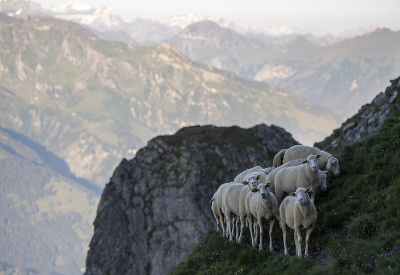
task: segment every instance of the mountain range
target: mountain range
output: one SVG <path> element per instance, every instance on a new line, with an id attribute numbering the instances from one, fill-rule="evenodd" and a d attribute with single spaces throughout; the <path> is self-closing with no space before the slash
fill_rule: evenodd
<path id="1" fill-rule="evenodd" d="M 371 26 L 354 30 L 350 30 L 334 35 L 317 27 L 309 28 L 289 27 L 284 25 L 264 27 L 255 25 L 248 27 L 240 26 L 234 22 L 227 22 L 222 18 L 217 19 L 209 16 L 190 12 L 185 14 L 173 15 L 161 22 L 145 18 L 137 18 L 126 20 L 107 7 L 95 8 L 87 4 L 80 2 L 68 2 L 62 5 L 53 7 L 50 9 L 44 9 L 33 1 L 15 0 L 0 1 L 0 11 L 9 15 L 23 17 L 31 15 L 43 15 L 71 21 L 78 23 L 89 28 L 103 38 L 111 38 L 114 40 L 139 44 L 144 45 L 153 45 L 158 44 L 178 34 L 183 29 L 192 24 L 208 20 L 218 23 L 219 26 L 229 28 L 246 36 L 250 37 L 254 36 L 273 45 L 280 45 L 285 44 L 294 39 L 299 35 L 307 35 L 307 38 L 319 45 L 328 45 L 363 34 L 376 30 L 377 26 Z"/>
<path id="2" fill-rule="evenodd" d="M 189 26 L 177 35 L 166 42 L 181 51 L 191 59 L 222 69 L 231 71 L 243 77 L 287 88 L 303 98 L 325 107 L 342 116 L 347 117 L 355 113 L 361 105 L 371 101 L 378 90 L 385 88 L 386 78 L 394 78 L 400 69 L 400 32 L 396 32 L 386 29 L 378 29 L 373 32 L 337 43 L 329 46 L 321 46 L 313 44 L 304 36 L 298 36 L 285 45 L 278 47 L 271 46 L 259 39 L 245 36 L 231 29 L 222 27 L 211 21 L 203 21 Z"/>
<path id="3" fill-rule="evenodd" d="M 65 160 L 76 175 L 102 186 L 121 157 L 130 157 L 151 138 L 157 135 L 171 133 L 184 126 L 202 124 L 250 126 L 262 122 L 279 125 L 285 125 L 295 138 L 304 143 L 309 143 L 322 138 L 336 126 L 340 119 L 318 106 L 310 103 L 296 96 L 288 90 L 258 82 L 246 80 L 231 73 L 192 61 L 169 45 L 163 44 L 153 47 L 142 47 L 99 39 L 88 30 L 68 21 L 42 17 L 29 17 L 21 19 L 0 14 L 0 25 L 1 39 L 0 58 L 1 108 L 0 115 L 2 127 L 21 133 L 41 144 Z"/>
<path id="4" fill-rule="evenodd" d="M 376 91 L 385 87 L 386 79 L 395 77 L 400 65 L 400 33 L 385 29 L 379 29 L 375 26 L 346 32 L 335 36 L 326 32 L 314 31 L 319 28 L 310 28 L 306 31 L 301 29 L 293 29 L 283 26 L 276 28 L 262 28 L 255 26 L 246 29 L 232 22 L 228 23 L 221 19 L 217 20 L 210 17 L 193 13 L 173 16 L 162 22 L 138 18 L 129 21 L 123 19 L 107 7 L 95 8 L 88 5 L 71 2 L 48 10 L 43 9 L 37 4 L 20 0 L 0 2 L 0 10 L 10 15 L 22 17 L 29 15 L 44 15 L 76 22 L 90 29 L 100 38 L 138 45 L 156 45 L 164 42 L 173 46 L 192 60 L 211 65 L 217 68 L 230 71 L 245 78 L 264 82 L 286 88 L 307 100 L 323 106 L 344 119 L 356 112 L 360 106 L 372 100 Z"/>

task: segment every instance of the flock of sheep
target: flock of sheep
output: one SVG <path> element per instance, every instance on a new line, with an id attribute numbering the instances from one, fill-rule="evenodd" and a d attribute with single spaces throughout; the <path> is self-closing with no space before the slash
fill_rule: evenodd
<path id="1" fill-rule="evenodd" d="M 277 219 L 283 232 L 284 252 L 288 256 L 286 240 L 287 230 L 286 225 L 293 229 L 297 256 L 302 258 L 302 239 L 300 229 L 306 229 L 305 250 L 304 256 L 308 257 L 308 241 L 317 218 L 317 213 L 314 201 L 315 195 L 319 188 L 323 191 L 327 190 L 326 175 L 329 170 L 337 177 L 340 173 L 338 160 L 328 153 L 317 148 L 304 145 L 296 145 L 287 149 L 283 149 L 274 156 L 273 167 L 263 168 L 258 166 L 245 170 L 235 177 L 234 181 L 220 185 L 210 201 L 212 210 L 217 224 L 217 232 L 222 227 L 222 234 L 231 240 L 235 239 L 240 244 L 246 224 L 250 231 L 252 246 L 255 247 L 258 241 L 258 231 L 259 233 L 259 250 L 263 250 L 263 228 L 262 223 L 263 219 L 269 220 L 269 249 L 273 252 L 272 239 L 272 229 Z"/>

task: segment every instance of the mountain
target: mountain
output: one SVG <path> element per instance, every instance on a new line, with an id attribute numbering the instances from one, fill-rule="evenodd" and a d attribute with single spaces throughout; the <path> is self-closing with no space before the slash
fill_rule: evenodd
<path id="1" fill-rule="evenodd" d="M 318 46 L 310 42 L 308 38 L 298 35 L 289 38 L 280 46 L 272 46 L 255 38 L 250 38 L 231 29 L 221 27 L 216 23 L 209 21 L 204 21 L 187 27 L 177 35 L 165 42 L 180 50 L 191 59 L 211 65 L 221 69 L 228 70 L 246 78 L 264 82 L 286 88 L 306 99 L 325 107 L 342 116 L 349 116 L 357 111 L 359 107 L 373 99 L 376 91 L 384 87 L 387 78 L 394 77 L 399 70 L 398 57 L 400 53 L 400 32 L 393 32 L 387 29 L 379 29 L 371 33 L 350 39 L 328 46 Z"/>
<path id="2" fill-rule="evenodd" d="M 262 27 L 254 25 L 247 28 L 240 26 L 233 22 L 227 22 L 223 19 L 217 19 L 204 15 L 191 12 L 184 14 L 171 16 L 161 22 L 149 19 L 138 18 L 126 20 L 122 18 L 112 10 L 107 7 L 94 8 L 87 4 L 80 2 L 71 2 L 58 6 L 54 7 L 49 10 L 44 9 L 33 1 L 17 0 L 0 1 L 0 11 L 12 16 L 23 17 L 34 15 L 48 16 L 72 21 L 80 24 L 90 29 L 94 32 L 101 38 L 138 45 L 155 45 L 171 38 L 184 28 L 192 24 L 207 20 L 215 22 L 222 27 L 226 27 L 238 32 L 248 37 L 256 38 L 265 42 L 272 46 L 279 46 L 284 45 L 296 38 L 299 35 L 305 35 L 313 44 L 320 45 L 331 45 L 350 38 L 371 32 L 379 27 L 373 26 L 356 30 L 348 30 L 334 35 L 316 26 L 310 26 L 302 27 L 294 26 L 290 27 L 285 25 Z"/>
<path id="3" fill-rule="evenodd" d="M 291 274 L 295 273 L 314 274 L 385 274 L 398 273 L 400 226 L 399 211 L 400 179 L 398 174 L 400 137 L 400 83 L 397 77 L 383 95 L 379 93 L 371 104 L 366 105 L 351 120 L 356 121 L 365 114 L 370 114 L 370 119 L 382 118 L 383 122 L 371 126 L 369 134 L 340 143 L 335 154 L 339 160 L 341 173 L 339 177 L 328 176 L 328 191 L 318 193 L 315 199 L 318 215 L 317 222 L 310 238 L 310 259 L 299 259 L 294 256 L 288 257 L 283 254 L 282 232 L 276 224 L 273 232 L 275 252 L 256 250 L 250 247 L 250 240 L 240 245 L 234 242 L 230 242 L 213 231 L 216 224 L 208 202 L 220 184 L 231 181 L 239 172 L 256 165 L 269 167 L 276 152 L 297 143 L 284 129 L 274 126 L 258 125 L 248 129 L 233 127 L 199 126 L 182 128 L 175 135 L 155 137 L 130 160 L 122 160 L 103 192 L 94 224 L 95 228 L 87 258 L 85 274 L 219 274 L 251 273 L 260 274 Z M 338 129 L 323 144 L 328 144 L 337 137 Z M 292 246 L 291 255 L 295 255 L 293 238 L 290 233 L 288 239 Z M 383 110 L 389 110 L 386 116 L 382 117 Z"/>
<path id="4" fill-rule="evenodd" d="M 69 171 L 68 165 L 41 145 L 18 133 L 0 127 L 0 229 L 0 243 L 1 247 L 0 256 L 0 274 L 80 274 L 84 269 L 84 262 L 90 238 L 93 233 L 92 223 L 95 216 L 96 208 L 101 190 L 86 181 L 78 178 Z"/>
<path id="5" fill-rule="evenodd" d="M 337 126 L 337 118 L 325 110 L 293 95 L 290 91 L 258 82 L 246 80 L 231 73 L 193 62 L 166 43 L 155 47 L 141 47 L 98 39 L 94 34 L 74 23 L 66 21 L 40 17 L 15 18 L 0 14 L 0 43 L 0 73 L 1 93 L 0 126 L 23 134 L 41 144 L 66 161 L 74 174 L 101 187 L 122 157 L 130 157 L 151 138 L 158 135 L 171 133 L 184 126 L 201 124 L 250 126 L 263 122 L 284 125 L 300 142 L 309 143 L 322 138 Z"/>
<path id="6" fill-rule="evenodd" d="M 210 209 L 209 201 L 216 189 L 221 183 L 232 181 L 236 174 L 247 168 L 257 165 L 264 167 L 272 167 L 272 158 L 280 148 L 297 144 L 290 134 L 280 127 L 262 124 L 246 129 L 235 127 L 196 126 L 183 128 L 173 135 L 155 137 L 130 160 L 122 160 L 103 192 L 96 219 L 94 223 L 95 228 L 87 258 L 85 274 L 103 274 L 108 272 L 112 274 L 164 274 L 180 260 L 184 259 L 201 236 L 214 226 L 214 218 Z"/>

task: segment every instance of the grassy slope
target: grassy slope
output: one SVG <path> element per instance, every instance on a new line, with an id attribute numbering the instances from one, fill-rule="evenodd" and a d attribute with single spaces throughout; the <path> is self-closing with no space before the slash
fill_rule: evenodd
<path id="1" fill-rule="evenodd" d="M 328 177 L 329 186 L 327 192 L 319 194 L 316 199 L 318 218 L 316 226 L 310 238 L 311 259 L 299 259 L 294 256 L 283 256 L 281 230 L 275 224 L 273 236 L 276 254 L 268 251 L 259 252 L 246 244 L 240 245 L 235 243 L 231 243 L 212 230 L 198 244 L 186 261 L 180 263 L 169 274 L 236 274 L 240 273 L 249 274 L 291 274 L 295 273 L 312 274 L 357 274 L 364 273 L 387 274 L 398 274 L 400 270 L 400 233 L 398 229 L 400 225 L 399 213 L 400 205 L 400 177 L 397 170 L 400 165 L 400 156 L 398 151 L 400 147 L 400 116 L 387 119 L 378 133 L 344 146 L 341 152 L 336 155 L 341 163 L 341 174 L 338 178 Z M 294 255 L 293 236 L 290 240 L 291 249 L 290 254 Z"/>

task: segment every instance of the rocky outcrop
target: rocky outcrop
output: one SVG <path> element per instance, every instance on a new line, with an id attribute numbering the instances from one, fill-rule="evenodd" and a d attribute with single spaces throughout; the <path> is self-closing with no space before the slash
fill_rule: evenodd
<path id="1" fill-rule="evenodd" d="M 168 270 L 186 257 L 200 238 L 210 229 L 215 229 L 215 222 L 210 207 L 209 200 L 220 184 L 233 180 L 236 175 L 244 169 L 258 165 L 265 167 L 272 166 L 272 159 L 275 153 L 283 148 L 287 148 L 297 143 L 290 134 L 278 127 L 261 124 L 249 129 L 235 127 L 195 126 L 182 129 L 172 136 L 160 136 L 149 141 L 146 147 L 140 150 L 132 160 L 122 160 L 103 192 L 94 224 L 94 234 L 91 241 L 86 263 L 86 274 L 166 274 Z"/>
<path id="2" fill-rule="evenodd" d="M 340 128 L 335 130 L 333 135 L 329 137 L 323 142 L 319 144 L 317 142 L 317 146 L 325 149 L 326 150 L 331 150 L 344 144 L 352 141 L 360 139 L 366 136 L 377 132 L 385 119 L 394 115 L 398 115 L 400 111 L 399 106 L 400 99 L 398 95 L 400 91 L 400 77 L 390 81 L 391 85 L 386 88 L 385 92 L 381 92 L 373 99 L 371 103 L 363 106 L 358 113 L 346 121 Z"/>

